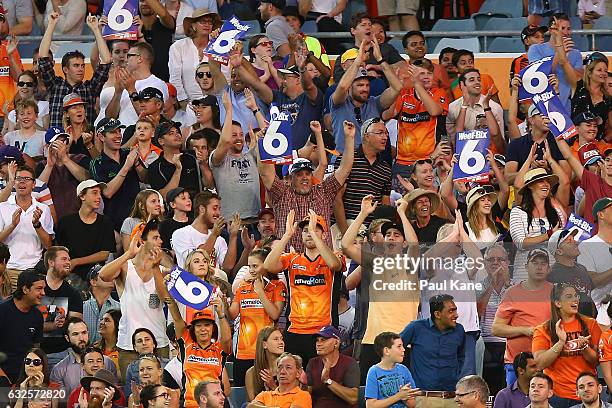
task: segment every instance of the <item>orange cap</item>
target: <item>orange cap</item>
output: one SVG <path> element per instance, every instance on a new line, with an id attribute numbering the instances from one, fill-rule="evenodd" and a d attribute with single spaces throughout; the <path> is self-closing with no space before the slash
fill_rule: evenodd
<path id="1" fill-rule="evenodd" d="M 205 309 L 198 311 L 194 313 L 191 322 L 192 324 L 199 320 L 209 320 L 214 322 L 215 320 L 214 314 L 211 308 L 205 308 Z"/>
<path id="2" fill-rule="evenodd" d="M 317 224 L 322 228 L 324 232 L 327 231 L 327 224 L 325 220 L 322 216 L 318 215 L 317 216 Z M 310 218 L 311 217 L 307 216 L 297 225 L 301 228 L 304 228 L 304 226 L 308 225 Z"/>

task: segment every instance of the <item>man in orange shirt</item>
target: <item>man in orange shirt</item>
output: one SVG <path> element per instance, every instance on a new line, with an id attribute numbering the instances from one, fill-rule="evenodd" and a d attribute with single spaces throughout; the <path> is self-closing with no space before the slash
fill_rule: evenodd
<path id="1" fill-rule="evenodd" d="M 452 63 L 457 69 L 460 76 L 464 71 L 474 68 L 474 55 L 470 50 L 461 49 L 453 54 Z M 481 73 L 482 88 L 481 92 L 485 96 L 489 89 L 492 88 L 492 99 L 500 105 L 500 101 L 498 91 L 493 79 L 489 74 Z M 462 91 L 459 82 L 459 77 L 450 84 L 454 99 L 459 99 L 462 95 Z"/>
<path id="2" fill-rule="evenodd" d="M 271 274 L 286 270 L 290 301 L 289 326 L 285 335 L 285 350 L 302 356 L 305 364 L 316 355 L 316 340 L 314 335 L 323 327 L 330 325 L 338 326 L 338 313 L 337 308 L 342 271 L 346 268 L 343 256 L 335 254 L 324 240 L 324 234 L 329 233 L 325 220 L 311 209 L 308 216 L 298 224 L 294 222 L 295 211 L 291 210 L 287 216 L 286 230 L 282 238 L 274 243 L 271 251 L 264 263 L 264 268 Z M 305 252 L 299 253 L 292 252 L 283 253 L 284 249 L 300 227 Z"/>
<path id="3" fill-rule="evenodd" d="M 0 3 L 0 128 L 3 126 L 5 115 L 9 113 L 6 111 L 6 106 L 11 103 L 16 91 L 15 82 L 23 70 L 23 66 L 17 48 L 17 43 L 14 37 L 7 40 L 9 32 L 9 26 L 6 15 L 6 11 Z"/>

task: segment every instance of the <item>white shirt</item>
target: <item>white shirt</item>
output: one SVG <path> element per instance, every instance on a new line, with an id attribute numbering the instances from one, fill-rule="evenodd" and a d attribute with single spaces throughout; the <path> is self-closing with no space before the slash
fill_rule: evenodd
<path id="1" fill-rule="evenodd" d="M 135 124 L 138 119 L 138 115 L 135 110 L 129 97 L 129 94 L 125 89 L 122 93 L 120 103 L 119 121 L 123 124 L 127 126 Z M 139 92 L 148 87 L 153 87 L 158 89 L 162 92 L 165 102 L 169 97 L 167 84 L 152 73 L 149 77 L 135 81 L 135 88 L 137 92 Z M 96 124 L 103 118 L 105 117 L 106 109 L 112 100 L 115 90 L 114 86 L 108 86 L 103 89 L 100 95 L 100 112 L 95 121 Z"/>
<path id="2" fill-rule="evenodd" d="M 4 136 L 4 144 L 16 147 L 25 154 L 29 155 L 31 157 L 44 156 L 45 136 L 45 131 L 35 130 L 34 134 L 28 138 L 24 137 L 21 130 L 19 129 L 6 133 Z"/>
<path id="3" fill-rule="evenodd" d="M 593 237 L 582 241 L 579 245 L 580 254 L 577 260 L 577 262 L 585 267 L 588 272 L 599 273 L 604 273 L 609 270 L 612 260 L 612 254 L 610 251 L 610 245 L 601 239 L 598 234 Z M 606 312 L 607 304 L 601 303 L 605 296 L 612 293 L 612 282 L 609 282 L 606 286 L 595 288 L 591 291 L 591 296 L 598 310 L 597 323 L 604 325 L 610 325 L 610 320 Z"/>
<path id="4" fill-rule="evenodd" d="M 316 13 L 327 14 L 333 10 L 337 4 L 337 0 L 313 0 L 312 2 L 311 11 Z M 339 23 L 342 23 L 342 13 L 340 13 L 333 18 Z"/>
<path id="5" fill-rule="evenodd" d="M 26 210 L 22 212 L 19 223 L 17 226 L 5 240 L 4 243 L 9 247 L 11 255 L 6 267 L 10 269 L 23 270 L 32 268 L 38 263 L 42 256 L 43 250 L 42 244 L 32 224 L 32 217 L 34 210 L 38 207 L 43 211 L 40 220 L 43 229 L 53 237 L 53 221 L 49 207 L 42 203 L 33 200 L 31 206 Z M 6 202 L 0 203 L 0 231 L 12 223 L 12 217 L 14 213 L 19 207 L 16 203 L 16 197 L 12 194 Z"/>
<path id="6" fill-rule="evenodd" d="M 449 106 L 448 113 L 446 120 L 446 124 L 447 134 L 453 138 L 455 135 L 456 121 L 459 115 L 459 113 L 463 104 L 463 97 L 462 97 L 452 102 Z M 476 125 L 476 116 L 479 114 L 485 114 L 484 109 L 482 106 L 482 102 L 485 96 L 481 94 L 479 102 L 472 107 L 468 107 L 465 117 L 465 130 L 474 130 Z M 494 100 L 489 101 L 489 106 L 498 124 L 502 137 L 504 134 L 504 129 L 503 108 Z"/>
<path id="7" fill-rule="evenodd" d="M 200 245 L 206 242 L 211 232 L 204 234 L 198 231 L 193 226 L 189 225 L 175 231 L 172 235 L 171 240 L 171 247 L 175 252 L 177 260 L 177 263 L 181 268 L 185 268 L 185 262 L 188 255 Z M 214 246 L 216 258 L 216 266 L 220 268 L 223 263 L 227 250 L 227 244 L 224 239 L 219 236 L 216 240 Z"/>

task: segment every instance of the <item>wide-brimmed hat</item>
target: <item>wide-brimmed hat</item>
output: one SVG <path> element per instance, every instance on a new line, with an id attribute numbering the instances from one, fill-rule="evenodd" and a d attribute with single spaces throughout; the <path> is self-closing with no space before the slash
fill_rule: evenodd
<path id="1" fill-rule="evenodd" d="M 100 369 L 92 376 L 88 376 L 81 378 L 80 383 L 85 390 L 89 393 L 92 380 L 93 381 L 99 381 L 104 383 L 108 386 L 113 388 L 115 391 L 113 398 L 114 401 L 122 397 L 118 387 L 114 383 L 115 379 L 113 374 L 109 371 L 105 369 Z"/>
<path id="2" fill-rule="evenodd" d="M 466 196 L 467 208 L 467 213 L 469 213 L 472 206 L 481 198 L 488 195 L 493 205 L 497 200 L 497 195 L 494 190 L 493 186 L 489 185 L 484 186 L 479 186 L 475 187 L 468 191 Z"/>
<path id="3" fill-rule="evenodd" d="M 529 185 L 533 184 L 542 180 L 548 180 L 551 186 L 558 184 L 558 178 L 556 175 L 552 175 L 548 174 L 546 170 L 542 168 L 537 168 L 527 172 L 525 176 L 524 182 L 524 186 L 517 193 L 523 195 Z"/>
<path id="4" fill-rule="evenodd" d="M 417 188 L 412 191 L 404 196 L 403 198 L 408 204 L 408 211 L 410 211 L 412 207 L 412 202 L 416 201 L 419 197 L 425 196 L 429 197 L 431 205 L 430 213 L 435 212 L 439 207 L 441 202 L 438 194 L 432 191 L 423 189 L 421 188 Z"/>
<path id="5" fill-rule="evenodd" d="M 220 16 L 216 12 L 208 10 L 207 8 L 198 8 L 193 11 L 191 17 L 185 17 L 183 21 L 183 26 L 185 35 L 189 36 L 190 35 L 192 24 L 200 18 L 206 16 L 213 16 L 213 30 L 219 27 L 221 22 Z"/>

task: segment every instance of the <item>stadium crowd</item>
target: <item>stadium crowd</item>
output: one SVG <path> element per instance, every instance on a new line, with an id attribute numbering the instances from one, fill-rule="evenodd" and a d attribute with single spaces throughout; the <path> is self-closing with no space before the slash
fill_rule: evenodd
<path id="1" fill-rule="evenodd" d="M 472 51 L 447 47 L 432 59 L 415 15 L 420 1 L 379 1 L 382 19 L 359 13 L 344 22 L 354 40 L 347 47 L 302 33 L 302 24 L 315 21 L 321 31 L 343 31 L 342 13 L 348 1 L 299 1 L 297 8 L 279 0 L 256 1 L 264 32 L 234 45 L 224 65 L 209 57 L 203 50 L 219 36 L 221 24 L 245 2 L 202 1 L 139 0 L 136 40 L 107 40 L 101 33 L 108 20 L 97 3 L 75 0 L 21 1 L 4 0 L 0 13 L 1 118 L 0 181 L 0 386 L 13 391 L 11 405 L 18 408 L 223 407 L 236 400 L 250 407 L 356 407 L 483 408 L 491 401 L 498 408 L 606 408 L 612 383 L 612 78 L 606 54 L 576 49 L 566 1 L 529 1 L 529 24 L 520 35 L 526 51 L 508 66 L 511 87 L 506 116 L 493 75 L 476 69 Z M 578 130 L 570 140 L 556 139 L 550 131 L 552 121 L 528 101 L 519 101 L 520 69 L 547 56 L 553 57 L 553 73 L 547 78 Z M 469 182 L 452 177 L 459 160 L 457 132 L 487 130 L 491 145 L 482 157 L 491 167 L 485 181 Z M 289 115 L 293 163 L 280 166 L 262 158 L 260 141 L 269 129 L 271 105 Z M 208 306 L 200 310 L 177 301 L 170 284 L 179 266 L 213 288 Z M 68 51 L 57 68 L 53 54 L 66 45 L 53 36 L 81 34 L 85 24 L 95 38 L 91 55 Z M 45 34 L 33 55 L 19 55 L 17 37 L 30 33 L 34 24 Z M 579 1 L 585 27 L 605 12 L 598 1 Z M 390 24 L 393 31 L 404 30 L 402 55 L 389 44 L 385 31 Z M 566 225 L 578 215 L 592 231 L 588 240 Z M 183 283 L 182 297 L 199 298 L 201 285 Z M 423 262 L 412 266 L 383 262 L 403 257 Z M 20 58 L 33 58 L 33 69 L 26 70 Z"/>

